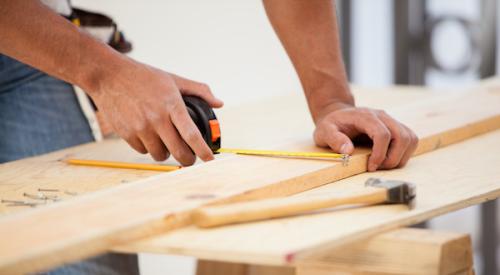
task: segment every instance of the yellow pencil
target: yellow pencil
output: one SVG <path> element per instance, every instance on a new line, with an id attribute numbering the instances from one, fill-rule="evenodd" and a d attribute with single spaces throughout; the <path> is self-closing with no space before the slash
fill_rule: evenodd
<path id="1" fill-rule="evenodd" d="M 172 171 L 177 170 L 181 168 L 180 166 L 166 165 L 150 164 L 134 163 L 120 162 L 110 161 L 94 160 L 72 159 L 67 159 L 66 162 L 73 165 L 93 166 L 102 167 L 114 168 L 133 169 L 143 170 L 162 171 Z"/>

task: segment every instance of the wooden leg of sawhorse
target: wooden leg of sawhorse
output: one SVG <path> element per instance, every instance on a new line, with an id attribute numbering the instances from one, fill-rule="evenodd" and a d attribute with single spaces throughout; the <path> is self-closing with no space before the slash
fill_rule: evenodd
<path id="1" fill-rule="evenodd" d="M 200 260 L 197 267 L 197 275 L 296 275 L 296 269 L 293 267 L 269 266 L 253 265 L 234 263 L 221 262 Z"/>
<path id="2" fill-rule="evenodd" d="M 409 228 L 404 228 L 381 234 L 370 239 L 336 248 L 320 255 L 315 255 L 311 258 L 300 263 L 295 267 L 271 267 L 207 261 L 200 261 L 197 270 L 197 275 L 328 275 L 376 275 L 380 274 L 403 275 L 416 275 L 420 274 L 437 275 L 473 275 L 472 247 L 469 235 L 464 234 Z"/>

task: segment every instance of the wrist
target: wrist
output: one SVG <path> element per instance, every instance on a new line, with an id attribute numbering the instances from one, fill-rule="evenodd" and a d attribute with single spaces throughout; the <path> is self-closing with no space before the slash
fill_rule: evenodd
<path id="1" fill-rule="evenodd" d="M 312 117 L 315 123 L 316 123 L 328 114 L 342 109 L 350 108 L 355 107 L 355 101 L 349 89 L 348 85 L 345 87 L 331 87 L 327 89 L 329 91 L 322 92 L 320 91 L 316 92 L 317 97 L 312 97 L 309 103 Z M 333 90 L 335 93 L 331 94 Z"/>
<path id="2" fill-rule="evenodd" d="M 315 123 L 316 124 L 323 119 L 327 115 L 340 110 L 349 108 L 353 108 L 355 107 L 354 102 L 336 101 L 331 101 L 331 102 L 324 104 L 319 108 L 315 109 L 317 110 L 311 113 L 313 113 L 313 119 Z"/>
<path id="3" fill-rule="evenodd" d="M 83 46 L 79 58 L 79 69 L 74 83 L 81 87 L 84 91 L 92 97 L 99 95 L 105 88 L 117 78 L 122 70 L 128 67 L 131 60 L 125 56 L 117 52 L 108 46 L 92 39 L 93 40 Z"/>

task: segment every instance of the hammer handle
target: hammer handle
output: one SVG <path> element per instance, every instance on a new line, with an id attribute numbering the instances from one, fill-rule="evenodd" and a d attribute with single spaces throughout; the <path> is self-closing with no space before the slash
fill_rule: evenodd
<path id="1" fill-rule="evenodd" d="M 268 199 L 214 206 L 209 206 L 198 208 L 193 215 L 194 222 L 197 226 L 206 228 L 229 224 L 254 221 L 294 215 L 310 211 L 350 204 L 374 204 L 386 202 L 387 198 L 387 190 L 384 188 L 370 187 L 365 187 L 359 191 L 353 192 L 347 194 L 329 195 L 327 196 L 323 195 L 304 197 L 289 197 L 272 199 Z"/>

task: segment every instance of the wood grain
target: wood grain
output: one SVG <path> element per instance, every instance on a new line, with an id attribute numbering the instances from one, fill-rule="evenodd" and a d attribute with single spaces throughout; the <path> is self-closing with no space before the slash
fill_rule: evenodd
<path id="1" fill-rule="evenodd" d="M 420 274 L 435 275 L 450 275 L 473 267 L 473 250 L 470 236 L 466 234 L 438 231 L 410 228 L 403 228 L 380 234 L 373 237 L 336 248 L 323 255 L 316 255 L 314 259 L 301 264 L 299 266 L 329 266 L 331 270 L 345 271 L 364 274 L 379 274 L 416 275 Z"/>
<path id="2" fill-rule="evenodd" d="M 473 266 L 472 255 L 473 251 L 470 236 L 466 234 L 423 229 L 407 228 L 398 229 L 333 249 L 322 255 L 315 255 L 314 259 L 299 263 L 298 266 L 286 267 L 240 264 L 201 260 L 198 265 L 197 275 L 223 274 L 228 275 L 261 275 L 265 274 L 286 275 L 297 275 L 296 270 L 300 273 L 312 273 L 316 270 L 330 274 L 340 273 L 346 275 L 362 274 L 367 275 L 381 274 L 392 275 L 453 275 L 465 270 L 470 270 Z"/>
<path id="3" fill-rule="evenodd" d="M 191 210 L 204 204 L 289 195 L 316 187 L 333 181 L 366 171 L 367 150 L 360 150 L 353 156 L 349 166 L 345 167 L 333 162 L 283 159 L 240 156 L 224 157 L 212 162 L 164 174 L 80 197 L 41 208 L 10 215 L 0 219 L 0 272 L 25 272 L 42 269 L 104 251 L 111 247 L 189 224 Z M 431 138 L 429 149 L 419 150 L 423 152 L 499 127 L 500 95 L 481 89 L 477 89 L 469 93 L 462 94 L 450 99 L 439 98 L 426 103 L 394 111 L 395 116 L 404 121 L 417 132 L 422 139 Z M 296 141 L 286 146 L 287 150 L 321 150 L 313 146 L 307 137 L 305 142 Z M 461 135 L 453 135 L 443 141 L 436 135 L 456 130 Z M 464 113 L 459 111 L 463 105 L 482 106 Z M 430 123 L 422 123 L 423 118 Z"/>
<path id="4" fill-rule="evenodd" d="M 313 214 L 210 229 L 199 229 L 192 226 L 121 247 L 118 251 L 140 251 L 158 253 L 172 253 L 193 256 L 201 259 L 273 265 L 296 265 L 329 253 L 336 248 L 393 229 L 417 223 L 442 214 L 500 197 L 500 131 L 495 131 L 430 153 L 415 157 L 407 167 L 402 169 L 362 174 L 295 195 L 293 197 L 304 197 L 333 194 L 361 187 L 367 178 L 372 177 L 410 181 L 417 185 L 416 207 L 409 211 L 406 207 L 399 205 L 390 205 L 354 208 L 330 209 Z M 450 250 L 461 254 L 461 249 Z"/>

